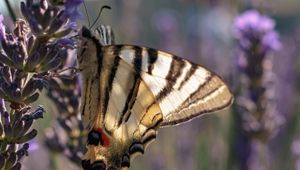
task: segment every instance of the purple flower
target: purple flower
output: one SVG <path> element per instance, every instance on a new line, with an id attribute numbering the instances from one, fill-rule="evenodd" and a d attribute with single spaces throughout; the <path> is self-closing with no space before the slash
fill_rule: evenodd
<path id="1" fill-rule="evenodd" d="M 278 110 L 275 95 L 276 93 L 274 85 L 276 82 L 277 78 L 273 71 L 272 56 L 268 53 L 280 49 L 279 34 L 274 30 L 275 22 L 267 16 L 262 15 L 258 12 L 254 10 L 250 10 L 236 17 L 234 24 L 234 35 L 238 41 L 240 50 L 238 52 L 237 65 L 240 70 L 240 82 L 239 93 L 237 99 L 237 107 L 239 124 L 236 125 L 240 127 L 240 132 L 238 132 L 237 139 L 240 138 L 244 140 L 238 140 L 236 147 L 238 149 L 238 153 L 243 153 L 243 155 L 236 158 L 240 163 L 238 169 L 246 169 L 250 170 L 267 169 L 268 162 L 271 161 L 269 158 L 268 148 L 266 142 L 274 136 L 278 132 L 279 128 L 284 122 L 284 118 Z M 267 158 L 262 162 L 261 158 Z M 269 63 L 267 65 L 263 63 Z"/>
<path id="2" fill-rule="evenodd" d="M 255 45 L 261 45 L 263 50 L 266 52 L 272 50 L 278 50 L 280 47 L 279 37 L 277 33 L 277 32 L 274 31 L 275 24 L 274 20 L 273 20 L 267 16 L 263 15 L 261 15 L 258 11 L 252 10 L 245 12 L 239 16 L 235 18 L 234 27 L 234 33 L 235 37 L 239 40 L 240 45 L 244 50 L 250 49 Z"/>
<path id="3" fill-rule="evenodd" d="M 3 23 L 4 18 L 2 14 L 0 14 L 0 40 L 4 40 L 5 38 L 5 27 Z"/>
<path id="4" fill-rule="evenodd" d="M 35 140 L 37 139 L 33 139 L 29 141 L 29 149 L 28 150 L 29 152 L 33 152 L 39 149 L 39 145 L 37 141 Z"/>
<path id="5" fill-rule="evenodd" d="M 279 39 L 279 36 L 277 32 L 273 31 L 271 32 L 270 32 L 264 36 L 262 40 L 262 44 L 267 48 L 270 48 L 268 49 L 267 50 L 271 49 L 269 50 L 278 50 L 281 46 L 281 44 L 278 39 Z"/>
<path id="6" fill-rule="evenodd" d="M 297 140 L 293 142 L 292 147 L 291 146 L 292 151 L 296 158 L 296 163 L 295 168 L 296 170 L 300 170 L 300 141 L 298 138 Z"/>
<path id="7" fill-rule="evenodd" d="M 294 141 L 291 148 L 294 154 L 298 156 L 300 156 L 300 140 L 295 140 L 297 141 Z"/>
<path id="8" fill-rule="evenodd" d="M 59 46 L 64 47 L 71 49 L 74 49 L 75 47 L 75 43 L 72 39 L 68 38 L 62 38 L 60 39 L 56 42 Z"/>
<path id="9" fill-rule="evenodd" d="M 80 16 L 81 18 L 81 14 L 79 10 L 79 6 L 83 3 L 83 0 L 66 0 L 65 5 L 65 16 L 69 18 L 70 20 L 71 25 L 74 26 L 73 22 L 74 23 Z"/>

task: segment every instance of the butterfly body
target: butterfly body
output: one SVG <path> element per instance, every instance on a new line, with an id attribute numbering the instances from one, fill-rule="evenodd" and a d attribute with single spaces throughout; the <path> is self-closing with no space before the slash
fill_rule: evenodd
<path id="1" fill-rule="evenodd" d="M 88 150 L 83 159 L 82 165 L 85 170 L 95 169 L 99 170 L 114 169 L 125 169 L 129 167 L 132 158 L 138 153 L 143 154 L 148 144 L 156 138 L 158 127 L 174 125 L 187 121 L 202 114 L 211 112 L 225 108 L 232 103 L 233 98 L 228 88 L 218 76 L 204 68 L 168 53 L 150 48 L 131 45 L 115 45 L 110 37 L 106 33 L 113 34 L 110 30 L 103 26 L 97 38 L 89 29 L 83 27 L 80 33 L 81 39 L 81 43 L 78 55 L 78 64 L 81 71 L 83 86 L 83 99 L 81 105 L 81 109 L 84 123 L 89 131 L 88 140 Z"/>

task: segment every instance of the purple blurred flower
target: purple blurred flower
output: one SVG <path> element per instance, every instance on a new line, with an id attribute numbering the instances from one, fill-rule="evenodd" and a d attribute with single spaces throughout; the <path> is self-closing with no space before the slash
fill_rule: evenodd
<path id="1" fill-rule="evenodd" d="M 65 16 L 69 18 L 70 19 L 70 23 L 72 26 L 70 27 L 74 27 L 75 26 L 74 23 L 80 16 L 81 18 L 81 14 L 79 10 L 79 6 L 83 3 L 84 0 L 66 0 L 65 5 Z"/>
<path id="2" fill-rule="evenodd" d="M 35 140 L 37 139 L 33 139 L 29 141 L 29 149 L 28 150 L 29 152 L 33 152 L 39 149 L 39 145 L 37 141 Z"/>
<path id="3" fill-rule="evenodd" d="M 294 156 L 295 154 L 296 159 L 296 163 L 295 168 L 296 170 L 300 170 L 300 141 L 298 138 L 297 140 L 293 142 L 291 149 L 292 149 Z"/>
<path id="4" fill-rule="evenodd" d="M 258 11 L 250 10 L 236 17 L 234 24 L 234 32 L 240 48 L 237 62 L 237 66 L 241 69 L 240 76 L 240 90 L 236 101 L 237 107 L 240 131 L 238 135 L 238 139 L 242 137 L 246 140 L 236 142 L 236 148 L 240 150 L 239 153 L 243 153 L 244 155 L 238 157 L 240 165 L 240 169 L 254 170 L 267 169 L 269 161 L 267 143 L 278 131 L 280 126 L 284 123 L 284 118 L 278 110 L 275 96 L 276 92 L 274 86 L 277 77 L 274 73 L 272 55 L 269 55 L 269 53 L 280 48 L 280 43 L 278 37 L 278 33 L 274 30 L 275 22 L 267 16 L 261 15 Z M 245 148 L 249 148 L 248 152 L 244 152 Z"/>
<path id="5" fill-rule="evenodd" d="M 85 135 L 87 133 L 83 126 L 83 122 L 81 121 L 79 107 L 81 92 L 81 86 L 79 76 L 74 77 L 72 70 L 67 70 L 63 72 L 62 77 L 54 77 L 49 80 L 49 89 L 47 94 L 49 98 L 53 101 L 58 110 L 59 116 L 57 120 L 58 125 L 46 131 L 46 138 L 45 142 L 47 147 L 53 151 L 62 153 L 79 166 L 81 165 L 81 159 L 86 150 L 85 148 L 86 144 L 86 140 Z M 67 58 L 65 59 L 64 66 L 62 69 L 67 68 L 71 68 L 76 66 L 76 61 L 74 56 L 77 56 L 76 50 L 67 50 Z M 75 44 L 66 39 L 61 39 L 57 43 L 62 46 L 73 46 Z"/>
<path id="6" fill-rule="evenodd" d="M 261 15 L 258 11 L 252 10 L 245 12 L 239 16 L 235 18 L 234 27 L 234 33 L 235 37 L 239 40 L 240 45 L 243 49 L 247 50 L 251 49 L 254 45 L 262 45 L 263 52 L 267 52 L 273 50 L 278 50 L 280 47 L 279 37 L 277 32 L 275 31 L 274 30 L 275 24 L 274 20 L 273 20 L 267 16 L 263 15 Z"/>
<path id="7" fill-rule="evenodd" d="M 73 40 L 69 38 L 62 38 L 60 39 L 56 42 L 59 46 L 68 48 L 69 49 L 74 49 L 75 48 L 75 44 L 74 40 Z"/>
<path id="8" fill-rule="evenodd" d="M 5 38 L 5 27 L 3 23 L 4 18 L 2 14 L 0 14 L 0 40 L 4 40 Z"/>
<path id="9" fill-rule="evenodd" d="M 300 156 L 300 140 L 297 140 L 293 142 L 292 146 L 292 150 L 295 155 Z"/>

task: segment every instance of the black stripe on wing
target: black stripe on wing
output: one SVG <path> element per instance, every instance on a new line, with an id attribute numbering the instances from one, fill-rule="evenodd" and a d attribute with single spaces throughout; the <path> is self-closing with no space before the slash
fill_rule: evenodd
<path id="1" fill-rule="evenodd" d="M 128 121 L 129 118 L 131 114 L 131 110 L 135 102 L 139 87 L 140 81 L 141 81 L 140 76 L 141 69 L 142 65 L 142 50 L 140 47 L 136 47 L 132 50 L 134 50 L 134 58 L 133 63 L 135 72 L 134 73 L 134 82 L 132 88 L 131 88 L 126 100 L 126 102 L 119 120 L 118 122 L 118 126 L 120 126 L 123 121 Z"/>
<path id="2" fill-rule="evenodd" d="M 165 87 L 163 87 L 156 97 L 157 101 L 161 101 L 162 100 L 171 92 L 174 85 L 175 85 L 176 81 L 181 74 L 182 72 L 182 68 L 185 67 L 185 62 L 181 59 L 177 57 L 173 57 L 169 71 L 167 77 L 166 75 L 166 80 L 167 78 L 168 82 Z"/>
<path id="3" fill-rule="evenodd" d="M 119 65 L 120 58 L 117 56 L 115 56 L 114 59 L 113 65 L 112 65 L 110 73 L 108 80 L 108 83 L 105 90 L 104 97 L 104 102 L 102 110 L 101 114 L 102 113 L 104 114 L 103 116 L 103 120 L 105 120 L 106 113 L 107 111 L 108 105 L 110 98 L 110 96 L 113 84 L 113 81 Z M 118 53 L 118 49 L 115 50 L 116 54 Z"/>
<path id="4" fill-rule="evenodd" d="M 152 69 L 153 71 L 154 64 L 156 61 L 158 57 L 158 53 L 157 50 L 152 49 L 148 48 L 147 47 L 148 59 L 148 73 L 151 74 L 152 74 Z"/>
<path id="5" fill-rule="evenodd" d="M 190 78 L 195 72 L 197 68 L 197 65 L 193 64 L 192 64 L 191 68 L 189 70 L 186 74 L 184 78 L 180 84 L 178 89 L 181 90 L 181 89 Z"/>

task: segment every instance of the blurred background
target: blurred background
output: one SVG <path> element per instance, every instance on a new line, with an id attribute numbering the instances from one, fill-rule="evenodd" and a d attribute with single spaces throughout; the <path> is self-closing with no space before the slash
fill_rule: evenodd
<path id="1" fill-rule="evenodd" d="M 98 24 L 110 25 L 114 29 L 116 44 L 134 44 L 163 50 L 197 63 L 221 75 L 234 93 L 237 102 L 229 109 L 216 113 L 207 115 L 176 127 L 160 129 L 156 141 L 151 144 L 143 156 L 139 156 L 133 161 L 130 170 L 237 170 L 241 169 L 264 170 L 300 169 L 300 138 L 299 127 L 300 113 L 299 100 L 300 86 L 299 82 L 300 66 L 299 58 L 300 50 L 300 0 L 294 0 L 207 0 L 166 0 L 160 1 L 138 0 L 123 1 L 119 0 L 86 0 L 90 20 L 94 21 L 102 5 L 110 5 L 113 9 L 103 11 Z M 239 43 L 234 32 L 234 26 L 235 18 L 248 9 L 254 9 L 273 19 L 276 24 L 274 29 L 279 33 L 280 48 L 268 53 L 268 60 L 263 65 L 268 70 L 264 72 L 272 75 L 272 83 L 262 85 L 269 99 L 262 104 L 270 106 L 265 112 L 272 112 L 270 119 L 257 121 L 260 129 L 252 133 L 247 130 L 245 123 L 243 105 L 245 91 L 249 90 L 247 75 L 240 69 L 239 60 L 241 52 Z M 28 157 L 24 159 L 25 165 L 23 170 L 59 170 L 80 169 L 60 153 L 48 150 L 44 143 L 44 138 L 49 127 L 58 126 L 55 122 L 57 110 L 54 104 L 46 97 L 42 97 L 38 104 L 45 105 L 47 112 L 43 120 L 38 122 L 39 135 L 35 142 L 37 146 L 31 150 Z M 4 1 L 0 1 L 0 11 L 5 17 L 5 22 L 12 26 Z M 19 1 L 11 1 L 17 17 L 21 17 L 19 10 Z M 81 24 L 88 25 L 86 14 L 82 7 L 82 17 Z M 262 124 L 275 124 L 273 128 L 266 130 Z M 273 90 L 267 91 L 268 86 Z M 267 76 L 263 76 L 261 82 Z M 268 105 L 271 100 L 272 104 Z"/>

